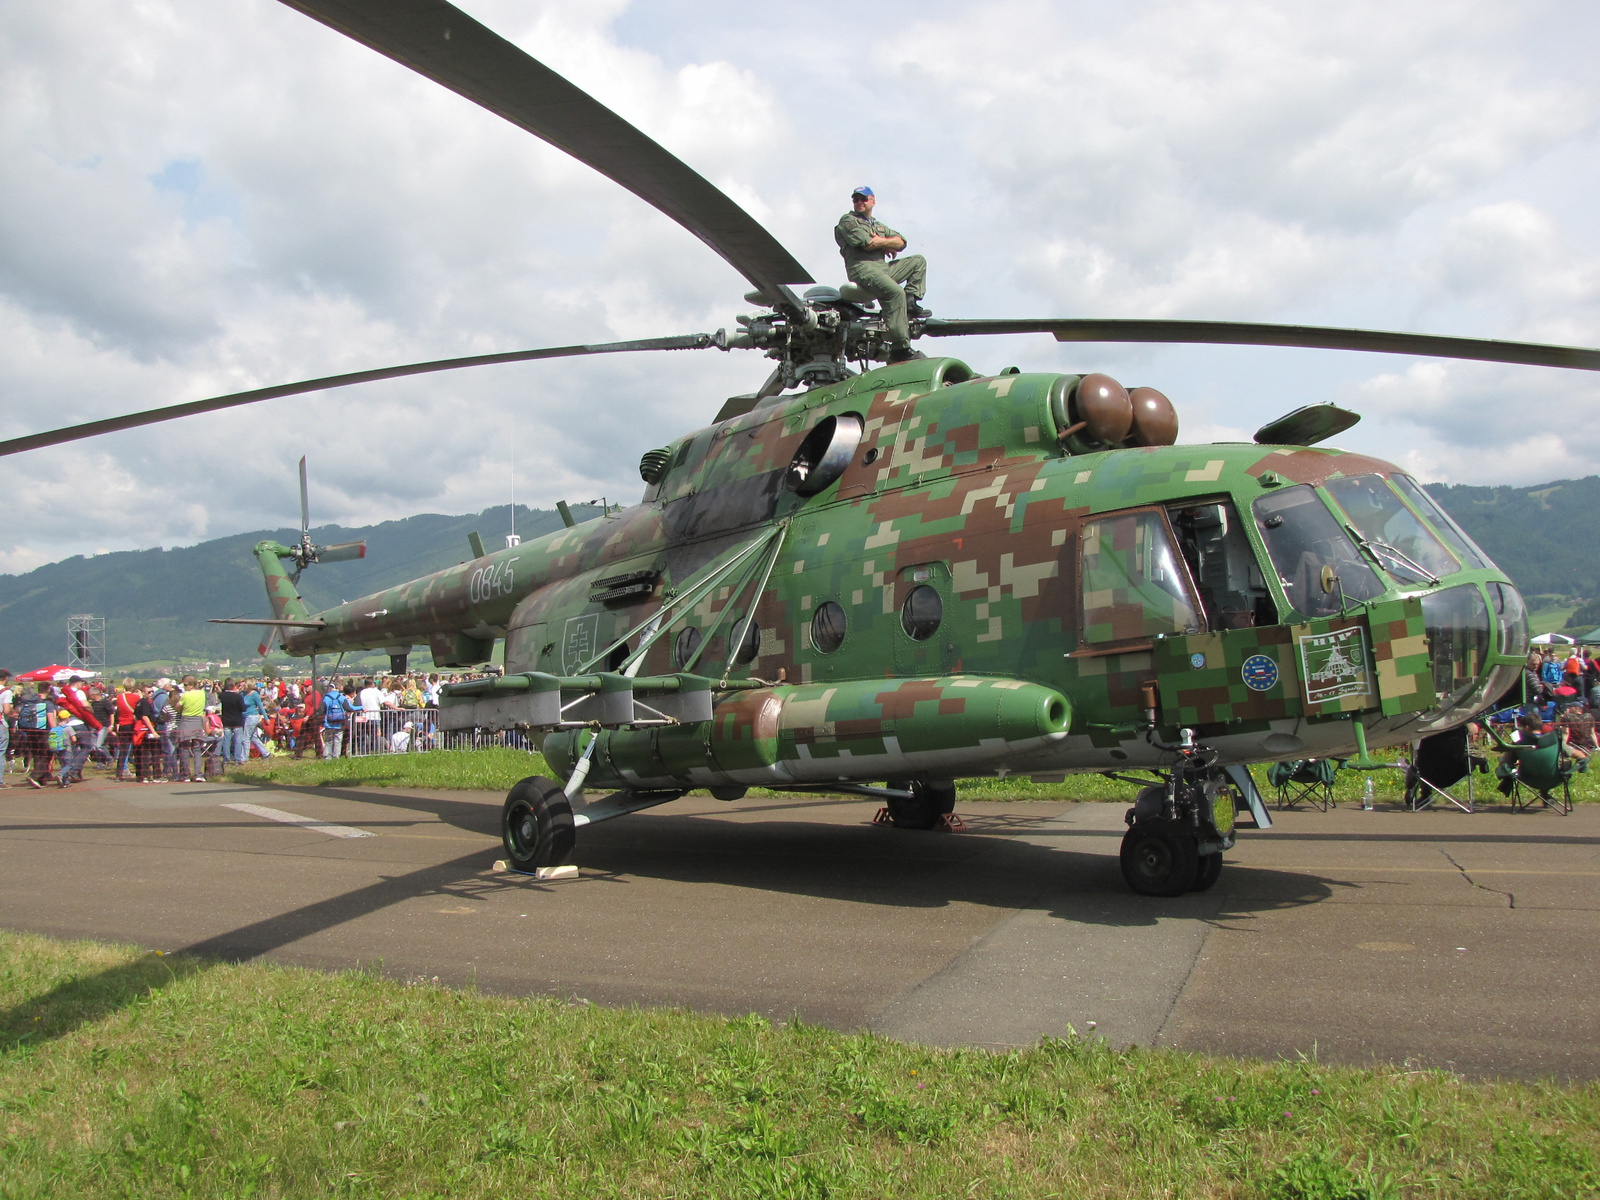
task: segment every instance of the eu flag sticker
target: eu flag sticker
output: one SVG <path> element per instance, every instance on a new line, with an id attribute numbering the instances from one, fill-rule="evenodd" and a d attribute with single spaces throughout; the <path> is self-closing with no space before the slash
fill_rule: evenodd
<path id="1" fill-rule="evenodd" d="M 1246 659 L 1241 670 L 1242 679 L 1248 688 L 1255 691 L 1266 691 L 1277 685 L 1279 678 L 1278 665 L 1272 657 L 1264 654 L 1255 654 Z"/>

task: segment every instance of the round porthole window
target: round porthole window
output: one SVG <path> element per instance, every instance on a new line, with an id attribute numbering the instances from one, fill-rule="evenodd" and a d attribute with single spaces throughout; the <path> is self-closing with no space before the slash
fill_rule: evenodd
<path id="1" fill-rule="evenodd" d="M 901 608 L 901 619 L 904 630 L 912 639 L 920 641 L 931 637 L 938 629 L 942 619 L 942 600 L 938 592 L 932 587 L 924 584 L 916 586 L 907 597 Z"/>
<path id="2" fill-rule="evenodd" d="M 684 669 L 699 647 L 702 640 L 701 632 L 692 625 L 681 630 L 674 640 L 672 657 L 674 668 Z"/>
<path id="3" fill-rule="evenodd" d="M 746 664 L 754 660 L 759 653 L 761 641 L 761 630 L 758 624 L 752 621 L 749 626 L 741 643 L 735 658 L 737 664 Z"/>
<path id="4" fill-rule="evenodd" d="M 837 602 L 827 601 L 817 607 L 812 620 L 812 641 L 815 648 L 823 654 L 835 652 L 842 644 L 846 634 L 846 613 Z"/>

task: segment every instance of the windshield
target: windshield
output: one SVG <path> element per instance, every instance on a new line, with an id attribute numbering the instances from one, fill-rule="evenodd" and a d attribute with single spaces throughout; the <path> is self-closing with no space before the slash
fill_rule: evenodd
<path id="1" fill-rule="evenodd" d="M 1471 568 L 1491 568 L 1493 564 L 1444 510 L 1410 476 L 1396 475 L 1388 480 L 1433 526 L 1464 566 Z"/>
<path id="2" fill-rule="evenodd" d="M 1362 475 L 1331 480 L 1325 486 L 1371 548 L 1384 568 L 1401 583 L 1412 583 L 1436 580 L 1457 570 L 1459 566 L 1443 545 L 1402 502 L 1380 475 Z"/>
<path id="3" fill-rule="evenodd" d="M 1107 516 L 1084 524 L 1082 538 L 1083 640 L 1091 644 L 1147 639 L 1158 634 L 1197 633 L 1202 628 L 1182 567 L 1161 514 L 1153 510 Z"/>
<path id="4" fill-rule="evenodd" d="M 1425 629 L 1433 662 L 1434 685 L 1438 694 L 1437 707 L 1448 708 L 1457 705 L 1467 696 L 1483 671 L 1489 648 L 1489 614 L 1482 594 L 1476 585 L 1466 584 L 1430 593 L 1421 598 Z"/>
<path id="5" fill-rule="evenodd" d="M 1298 485 L 1259 498 L 1252 506 L 1253 515 L 1291 607 L 1307 616 L 1334 616 L 1341 611 L 1340 592 L 1354 602 L 1373 598 L 1383 593 L 1385 588 L 1311 486 Z M 1339 585 L 1329 591 L 1323 591 L 1321 579 L 1324 565 L 1331 567 Z"/>

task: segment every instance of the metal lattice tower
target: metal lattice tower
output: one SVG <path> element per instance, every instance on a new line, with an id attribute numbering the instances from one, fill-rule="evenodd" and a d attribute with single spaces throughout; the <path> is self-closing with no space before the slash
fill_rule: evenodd
<path id="1" fill-rule="evenodd" d="M 68 616 L 67 660 L 68 667 L 98 672 L 103 672 L 105 664 L 105 618 L 87 614 L 77 614 Z"/>

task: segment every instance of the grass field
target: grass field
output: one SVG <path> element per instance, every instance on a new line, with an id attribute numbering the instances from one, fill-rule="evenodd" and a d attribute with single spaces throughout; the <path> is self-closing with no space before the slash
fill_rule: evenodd
<path id="1" fill-rule="evenodd" d="M 427 790 L 470 790 L 505 791 L 525 776 L 550 773 L 542 756 L 521 750 L 495 749 L 370 756 L 323 761 L 277 757 L 230 769 L 227 777 L 234 781 L 296 786 L 405 787 Z M 982 778 L 958 781 L 958 805 L 997 800 L 1132 801 L 1135 786 L 1093 774 L 1068 777 L 1064 782 L 1036 783 L 1026 777 Z M 1400 770 L 1371 772 L 1379 804 L 1400 804 L 1403 782 Z M 1340 771 L 1334 793 L 1340 803 L 1360 803 L 1366 776 L 1364 772 Z M 1574 802 L 1600 801 L 1600 770 L 1573 776 L 1572 791 Z M 1475 781 L 1477 804 L 1502 803 L 1491 775 L 1477 775 Z M 1271 803 L 1264 767 L 1254 769 L 1258 786 Z M 1393 761 L 1396 752 L 1380 752 L 1377 757 Z M 772 795 L 760 789 L 752 789 L 751 795 Z"/>
<path id="2" fill-rule="evenodd" d="M 731 1020 L 664 1010 L 611 1010 L 548 999 L 515 1000 L 356 973 L 328 975 L 262 965 L 216 965 L 126 948 L 0 933 L 0 1196 L 40 1196 L 777 1197 L 1221 1197 L 1269 1200 L 1369 1200 L 1417 1196 L 1575 1200 L 1600 1191 L 1600 1087 L 1467 1082 L 1445 1073 L 1325 1068 L 1314 1061 L 1256 1063 L 1159 1051 L 1118 1051 L 1078 1035 L 1009 1054 L 934 1050 L 751 1017 Z"/>

